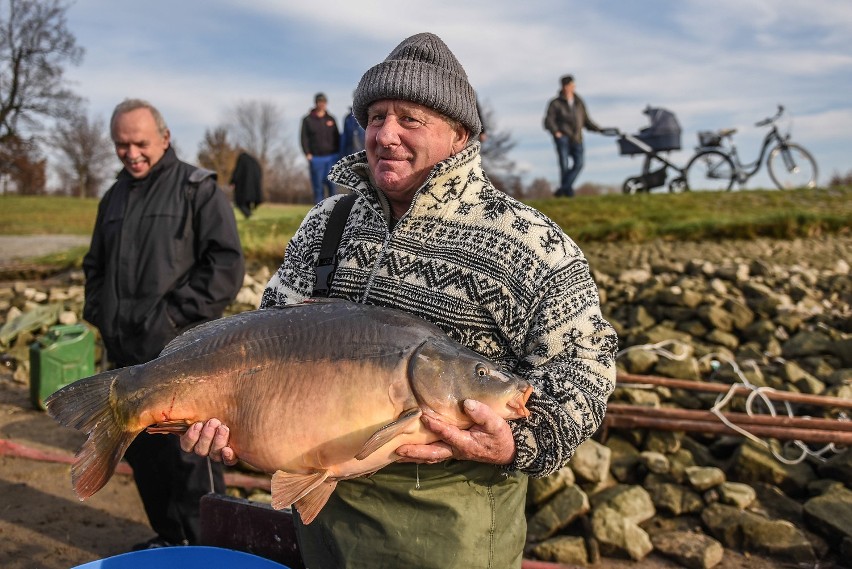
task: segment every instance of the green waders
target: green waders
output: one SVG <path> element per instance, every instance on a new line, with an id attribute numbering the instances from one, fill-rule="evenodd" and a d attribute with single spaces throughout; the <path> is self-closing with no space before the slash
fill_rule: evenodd
<path id="1" fill-rule="evenodd" d="M 524 510 L 528 476 L 483 463 L 451 460 L 434 465 L 391 464 L 372 476 L 341 481 L 318 517 L 308 526 L 295 516 L 301 552 L 308 569 L 396 569 L 403 568 L 520 569 L 526 532 Z"/>

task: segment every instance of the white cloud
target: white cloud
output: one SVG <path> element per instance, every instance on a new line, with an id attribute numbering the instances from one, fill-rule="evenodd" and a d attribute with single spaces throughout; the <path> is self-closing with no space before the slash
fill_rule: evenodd
<path id="1" fill-rule="evenodd" d="M 556 178 L 556 159 L 551 140 L 541 125 L 546 103 L 555 95 L 560 75 L 573 73 L 595 121 L 634 132 L 648 123 L 642 111 L 647 104 L 669 108 L 681 119 L 684 150 L 671 158 L 685 163 L 699 129 L 737 126 L 742 147 L 756 150 L 764 131 L 752 126 L 783 102 L 796 118 L 794 136 L 811 148 L 825 171 L 849 169 L 848 153 L 852 146 L 852 100 L 852 50 L 847 35 L 852 26 L 852 4 L 830 0 L 714 0 L 649 0 L 645 2 L 549 0 L 402 1 L 392 4 L 375 0 L 329 2 L 322 5 L 296 0 L 246 0 L 237 4 L 220 0 L 152 0 L 136 11 L 109 0 L 91 0 L 71 5 L 69 24 L 87 51 L 83 66 L 68 72 L 94 109 L 105 116 L 125 96 L 145 96 L 162 108 L 187 159 L 192 159 L 205 129 L 219 123 L 225 110 L 239 100 L 268 99 L 283 107 L 292 140 L 316 90 L 328 93 L 332 112 L 342 119 L 356 82 L 365 69 L 381 60 L 405 36 L 427 30 L 440 35 L 460 59 L 483 100 L 493 109 L 500 128 L 510 131 L 517 143 L 512 159 L 532 177 Z M 587 164 L 581 180 L 618 184 L 641 168 L 641 161 L 619 156 L 614 140 L 590 134 L 587 138 Z"/>

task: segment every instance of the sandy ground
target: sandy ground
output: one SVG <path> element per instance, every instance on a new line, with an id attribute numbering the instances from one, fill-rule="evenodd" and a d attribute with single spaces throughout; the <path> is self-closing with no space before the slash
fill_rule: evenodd
<path id="1" fill-rule="evenodd" d="M 69 465 L 19 457 L 2 452 L 4 444 L 8 442 L 47 452 L 72 454 L 84 440 L 81 434 L 61 427 L 29 403 L 29 386 L 15 381 L 10 370 L 0 366 L 0 569 L 66 569 L 93 560 L 107 557 L 128 551 L 133 544 L 147 540 L 152 534 L 131 478 L 126 475 L 117 475 L 93 497 L 81 503 L 71 490 Z M 0 264 L 15 258 L 30 257 L 58 251 L 81 244 L 79 240 L 41 236 L 26 239 L 0 236 Z M 671 569 L 679 566 L 653 554 L 640 562 L 605 559 L 595 567 L 608 569 Z M 769 569 L 775 567 L 792 567 L 752 556 L 748 557 L 727 551 L 719 569 Z M 605 247 L 590 254 L 601 263 L 607 262 L 632 264 L 646 255 L 655 256 L 654 247 L 635 248 L 631 254 L 621 249 L 620 259 L 610 254 L 610 248 Z M 802 259 L 801 251 L 809 251 L 813 261 L 814 243 L 799 243 L 794 246 L 761 246 L 760 254 L 775 257 L 785 253 Z M 845 238 L 828 246 L 822 264 L 828 265 L 850 251 L 850 239 Z M 697 253 L 690 246 L 681 252 L 686 258 Z M 729 256 L 720 252 L 720 259 Z"/>

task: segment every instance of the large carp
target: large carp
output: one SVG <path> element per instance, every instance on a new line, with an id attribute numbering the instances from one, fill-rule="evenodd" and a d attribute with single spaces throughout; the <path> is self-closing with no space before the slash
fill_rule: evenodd
<path id="1" fill-rule="evenodd" d="M 71 470 L 73 487 L 81 501 L 105 486 L 131 441 L 142 431 L 182 433 L 193 423 L 215 417 L 230 427 L 230 445 L 242 461 L 272 475 L 272 505 L 279 509 L 295 504 L 306 524 L 315 518 L 339 480 L 370 474 L 398 459 L 395 449 L 404 444 L 426 444 L 438 438 L 421 424 L 419 417 L 425 410 L 460 428 L 466 429 L 472 425 L 461 404 L 470 397 L 486 404 L 507 420 L 529 416 L 525 405 L 533 387 L 518 376 L 500 370 L 486 358 L 451 340 L 441 329 L 417 317 L 397 310 L 341 301 L 321 301 L 247 312 L 199 325 L 174 340 L 152 362 L 93 375 L 59 390 L 44 401 L 49 414 L 61 424 L 89 434 Z"/>

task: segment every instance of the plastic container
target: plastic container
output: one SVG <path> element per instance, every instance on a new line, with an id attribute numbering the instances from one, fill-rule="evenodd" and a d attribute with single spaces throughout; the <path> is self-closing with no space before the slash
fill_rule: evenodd
<path id="1" fill-rule="evenodd" d="M 238 569 L 289 569 L 284 565 L 252 554 L 217 547 L 199 546 L 181 546 L 152 549 L 122 554 L 108 558 L 79 565 L 72 569 L 215 569 L 219 568 Z"/>
<path id="2" fill-rule="evenodd" d="M 35 408 L 44 410 L 44 399 L 56 391 L 77 380 L 94 374 L 94 335 L 91 329 L 83 323 L 72 325 L 56 325 L 49 328 L 47 333 L 30 345 L 30 400 Z"/>

